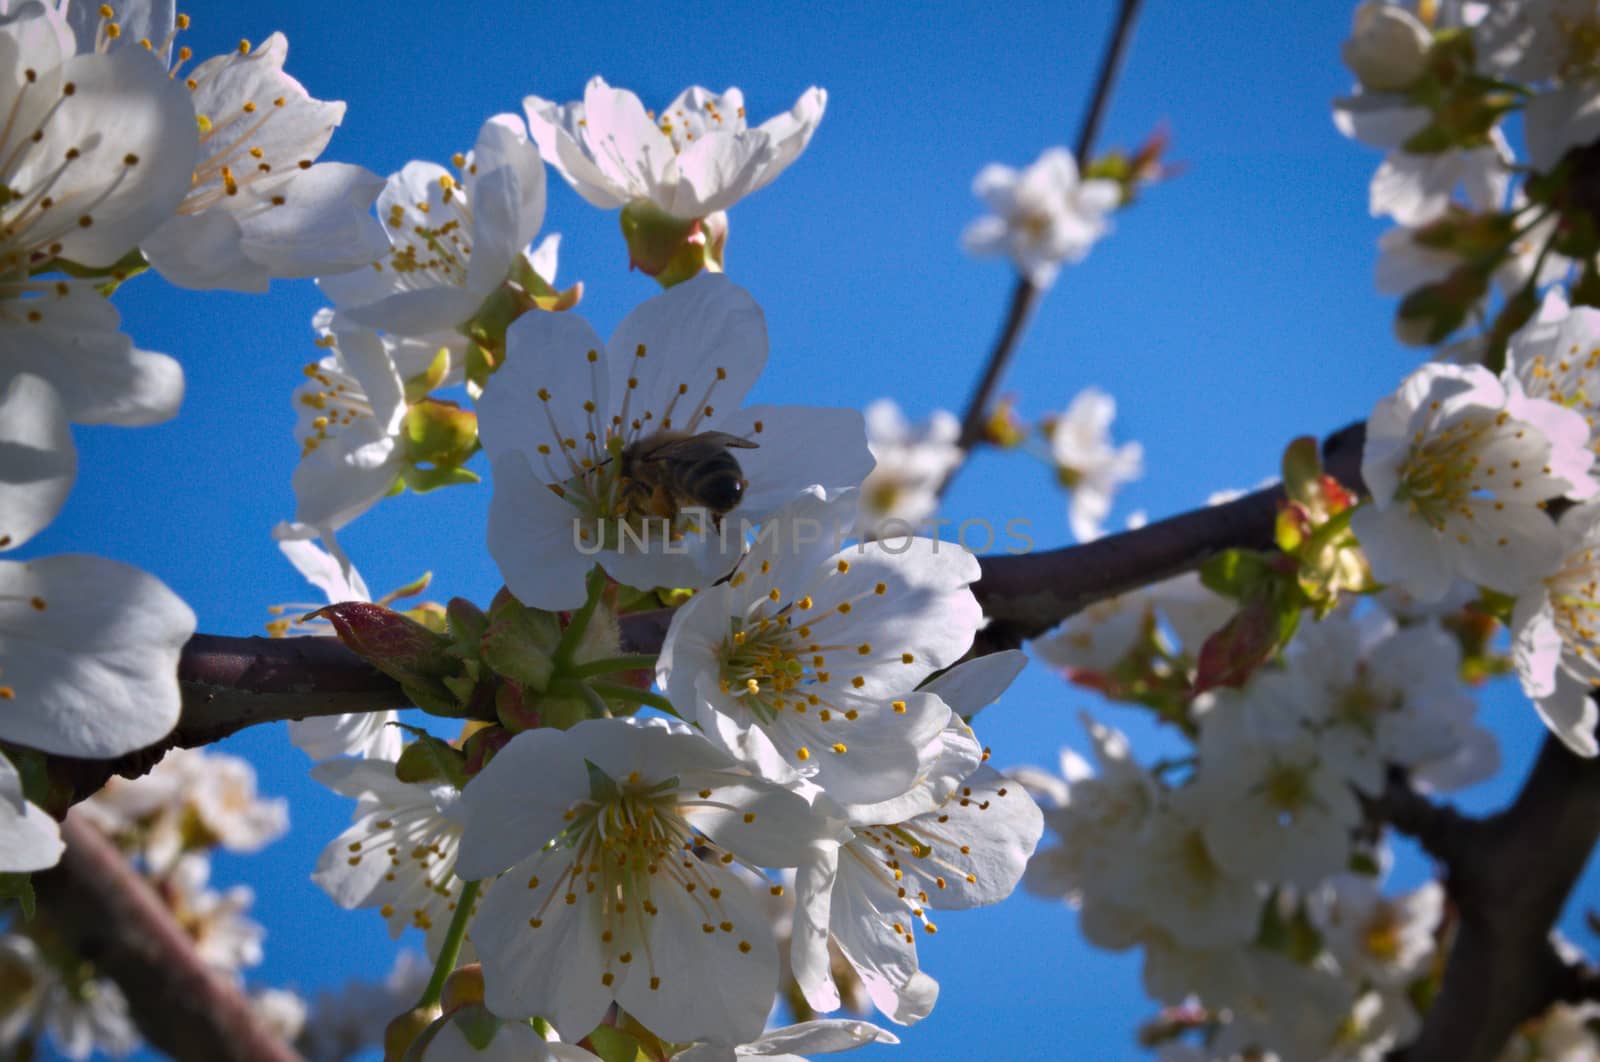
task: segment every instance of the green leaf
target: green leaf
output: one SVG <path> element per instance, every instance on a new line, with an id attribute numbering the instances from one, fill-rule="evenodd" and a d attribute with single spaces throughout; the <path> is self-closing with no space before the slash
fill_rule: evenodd
<path id="1" fill-rule="evenodd" d="M 497 598 L 491 606 L 488 625 L 479 642 L 479 657 L 497 674 L 538 691 L 543 691 L 549 683 L 553 669 L 552 657 L 562 637 L 559 621 L 553 613 L 527 608 L 509 594 Z"/>
<path id="2" fill-rule="evenodd" d="M 0 902 L 14 900 L 19 904 L 25 920 L 31 922 L 36 913 L 36 899 L 31 880 L 31 875 L 26 873 L 0 873 Z"/>
<path id="3" fill-rule="evenodd" d="M 395 773 L 398 780 L 409 783 L 418 783 L 444 780 L 459 788 L 466 786 L 465 758 L 461 751 L 438 738 L 412 727 L 405 727 L 417 737 L 414 742 L 406 746 L 396 764 Z"/>
<path id="4" fill-rule="evenodd" d="M 602 769 L 585 758 L 584 763 L 588 774 L 590 797 L 597 804 L 613 804 L 621 798 L 621 790 L 615 781 Z"/>
<path id="5" fill-rule="evenodd" d="M 649 1062 L 650 1057 L 636 1038 L 624 1031 L 608 1025 L 600 1025 L 586 1039 L 589 1045 L 603 1062 Z"/>
<path id="6" fill-rule="evenodd" d="M 1242 600 L 1263 583 L 1275 577 L 1267 556 L 1259 551 L 1233 549 L 1224 552 L 1207 561 L 1200 570 L 1201 581 L 1208 588 L 1224 596 Z"/>

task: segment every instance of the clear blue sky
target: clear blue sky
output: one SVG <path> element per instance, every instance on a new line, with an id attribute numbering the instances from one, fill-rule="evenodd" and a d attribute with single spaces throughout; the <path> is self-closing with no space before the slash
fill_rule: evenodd
<path id="1" fill-rule="evenodd" d="M 572 100 L 596 72 L 660 107 L 687 84 L 742 87 L 753 121 L 785 108 L 811 83 L 828 88 L 829 111 L 807 153 L 770 188 L 734 208 L 728 270 L 766 309 L 773 353 L 753 400 L 860 406 L 888 394 L 914 415 L 962 405 L 1000 319 L 1012 276 L 1001 262 L 965 260 L 957 236 L 977 210 L 969 182 L 987 161 L 1021 165 L 1074 136 L 1112 15 L 1112 0 L 1067 3 L 572 5 L 306 4 L 196 4 L 188 42 L 201 58 L 280 29 L 290 38 L 289 70 L 320 98 L 347 100 L 350 109 L 326 156 L 384 173 L 469 148 L 482 120 L 531 94 Z M 1379 158 L 1334 132 L 1328 102 L 1350 84 L 1337 58 L 1353 4 L 1148 0 L 1101 141 L 1129 146 L 1166 121 L 1185 172 L 1117 219 L 1117 231 L 1060 280 L 1039 311 L 1004 385 L 1029 415 L 1062 408 L 1082 386 L 1100 385 L 1120 401 L 1117 436 L 1145 444 L 1147 477 L 1121 494 L 1114 524 L 1135 507 L 1159 517 L 1196 506 L 1216 488 L 1250 486 L 1272 472 L 1287 440 L 1357 420 L 1419 360 L 1390 337 L 1391 302 L 1372 290 L 1377 223 L 1366 215 L 1367 182 Z M 146 277 L 116 299 L 138 345 L 178 356 L 188 373 L 188 397 L 177 421 L 149 430 L 79 429 L 80 477 L 64 513 L 23 555 L 87 550 L 154 571 L 194 606 L 204 632 L 260 634 L 267 604 L 314 594 L 279 555 L 268 530 L 293 514 L 290 392 L 315 356 L 308 320 L 321 303 L 310 282 L 278 284 L 267 298 L 177 291 Z M 861 1061 L 1131 1057 L 1133 1025 L 1152 1010 L 1138 985 L 1138 959 L 1087 948 L 1069 909 L 1020 895 L 996 909 L 947 916 L 921 948 L 925 968 L 944 984 L 940 1006 L 896 1048 L 863 1049 Z M 292 798 L 292 832 L 257 858 L 218 858 L 212 880 L 254 882 L 268 956 L 250 980 L 314 991 L 388 969 L 394 951 L 376 912 L 342 913 L 308 879 L 317 853 L 346 823 L 351 805 L 309 781 L 306 761 L 278 727 L 251 730 L 223 746 L 255 763 L 264 791 Z M 499 584 L 483 545 L 485 486 L 388 501 L 342 536 L 375 593 L 432 569 L 438 599 L 460 594 L 485 603 Z M 564 234 L 560 281 L 585 281 L 583 312 L 603 334 L 657 286 L 627 271 L 615 215 L 589 208 L 552 173 L 547 230 Z M 1093 699 L 1032 668 L 977 724 L 998 765 L 1053 764 L 1060 744 L 1083 745 L 1074 716 Z M 1064 503 L 1042 467 L 1018 454 L 980 456 L 959 480 L 945 515 L 1031 519 L 1040 547 L 1068 542 Z M 1502 737 L 1507 773 L 1462 799 L 1476 810 L 1501 805 L 1524 773 L 1542 730 L 1527 704 L 1508 690 L 1484 698 L 1484 718 Z M 1146 736 L 1137 713 L 1111 708 L 1101 716 Z M 1577 895 L 1600 901 L 1594 866 Z M 1575 912 L 1567 931 L 1592 946 Z"/>

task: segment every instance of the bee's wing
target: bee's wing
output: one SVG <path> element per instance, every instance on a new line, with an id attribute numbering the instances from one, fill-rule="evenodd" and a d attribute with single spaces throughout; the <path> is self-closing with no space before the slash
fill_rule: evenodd
<path id="1" fill-rule="evenodd" d="M 728 448 L 758 448 L 758 444 L 745 438 L 720 431 L 712 431 L 699 434 L 696 438 L 713 444 Z"/>

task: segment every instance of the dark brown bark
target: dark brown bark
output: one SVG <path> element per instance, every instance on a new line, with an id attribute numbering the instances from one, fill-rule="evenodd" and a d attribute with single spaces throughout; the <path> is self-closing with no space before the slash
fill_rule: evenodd
<path id="1" fill-rule="evenodd" d="M 1399 831 L 1413 835 L 1441 865 L 1445 884 L 1459 914 L 1441 989 L 1426 1016 L 1420 1037 L 1398 1056 L 1408 1062 L 1493 1062 L 1518 1026 L 1558 1002 L 1581 998 L 1593 980 L 1593 969 L 1562 960 L 1549 937 L 1600 835 L 1600 760 L 1579 758 L 1549 736 L 1513 805 L 1490 817 L 1476 820 L 1428 803 L 1396 779 L 1376 807 Z"/>

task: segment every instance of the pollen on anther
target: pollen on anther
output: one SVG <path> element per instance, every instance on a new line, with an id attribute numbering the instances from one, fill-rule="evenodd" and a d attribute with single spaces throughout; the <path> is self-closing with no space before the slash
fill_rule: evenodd
<path id="1" fill-rule="evenodd" d="M 847 746 L 842 743 L 836 743 L 830 747 L 837 754 L 844 754 L 848 751 Z"/>
<path id="2" fill-rule="evenodd" d="M 536 929 L 541 928 L 543 923 L 541 918 L 535 917 L 530 917 L 528 921 L 530 928 Z"/>
<path id="3" fill-rule="evenodd" d="M 907 705 L 905 701 L 901 700 L 892 701 L 892 710 L 898 714 L 904 714 L 907 710 Z"/>
<path id="4" fill-rule="evenodd" d="M 802 746 L 796 750 L 796 758 L 801 761 L 809 760 L 810 756 L 810 752 L 807 748 Z"/>

